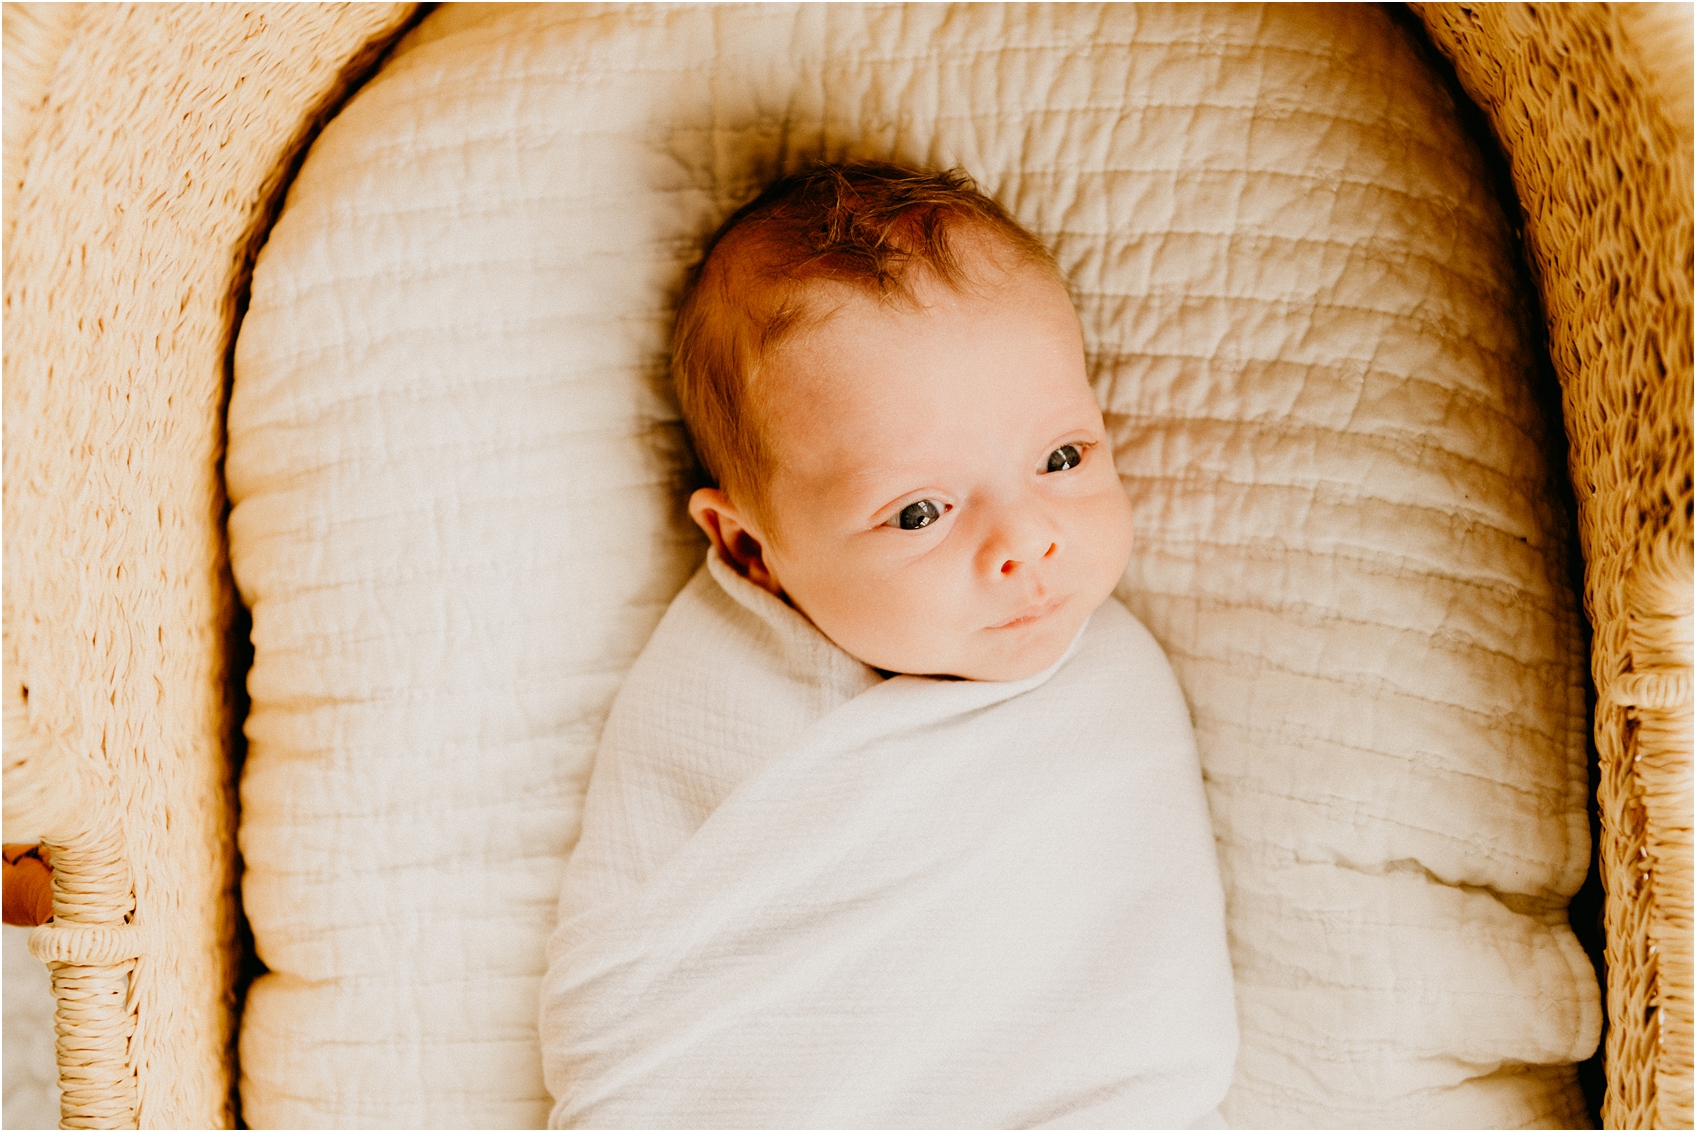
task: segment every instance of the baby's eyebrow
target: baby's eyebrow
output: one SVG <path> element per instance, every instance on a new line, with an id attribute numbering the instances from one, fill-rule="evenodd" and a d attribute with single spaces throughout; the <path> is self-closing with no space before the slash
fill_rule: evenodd
<path id="1" fill-rule="evenodd" d="M 913 486 L 907 487 L 906 491 L 914 490 L 920 485 L 917 481 L 935 477 L 935 468 L 915 464 L 909 468 L 898 464 L 872 466 L 844 472 L 837 478 L 855 490 L 870 493 L 873 488 L 881 487 L 886 492 L 897 483 L 913 480 Z M 896 492 L 888 496 L 892 501 L 904 492 Z"/>

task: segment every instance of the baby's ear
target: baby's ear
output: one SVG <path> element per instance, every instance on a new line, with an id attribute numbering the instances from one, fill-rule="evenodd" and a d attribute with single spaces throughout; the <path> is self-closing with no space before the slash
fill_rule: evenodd
<path id="1" fill-rule="evenodd" d="M 761 539 L 750 527 L 740 512 L 723 492 L 715 488 L 700 488 L 693 493 L 689 502 L 689 515 L 705 533 L 722 559 L 745 578 L 776 596 L 783 597 L 782 588 L 765 559 Z"/>

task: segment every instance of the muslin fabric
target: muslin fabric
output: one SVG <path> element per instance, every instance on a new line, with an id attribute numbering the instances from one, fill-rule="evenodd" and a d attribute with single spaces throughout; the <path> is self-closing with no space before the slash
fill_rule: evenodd
<path id="1" fill-rule="evenodd" d="M 1106 601 L 1055 665 L 1023 681 L 989 682 L 879 674 L 840 650 L 790 606 L 739 576 L 712 554 L 674 602 L 615 700 L 590 781 L 580 841 L 568 864 L 542 999 L 541 1036 L 555 1127 L 1185 1127 L 1212 1117 L 1230 1081 L 1237 1036 L 1216 855 L 1187 708 L 1159 646 L 1114 598 Z"/>

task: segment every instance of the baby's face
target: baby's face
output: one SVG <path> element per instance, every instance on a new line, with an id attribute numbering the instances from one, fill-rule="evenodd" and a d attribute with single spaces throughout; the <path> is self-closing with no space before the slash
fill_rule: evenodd
<path id="1" fill-rule="evenodd" d="M 770 530 L 761 533 L 765 568 L 790 601 L 839 646 L 870 666 L 899 672 L 1009 681 L 1037 673 L 1060 658 L 1086 619 L 1113 590 L 1128 562 L 1132 540 L 1129 502 L 1118 479 L 1100 411 L 1087 380 L 1079 323 L 1064 288 L 1046 271 L 1026 265 L 996 267 L 976 256 L 974 295 L 928 278 L 916 288 L 919 307 L 890 305 L 837 284 L 821 284 L 813 299 L 832 313 L 816 327 L 798 332 L 773 353 L 760 380 L 762 427 L 777 465 L 767 495 Z"/>

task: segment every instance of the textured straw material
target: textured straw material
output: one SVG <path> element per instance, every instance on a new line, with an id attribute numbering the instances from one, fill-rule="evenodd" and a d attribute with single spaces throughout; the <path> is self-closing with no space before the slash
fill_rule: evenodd
<path id="1" fill-rule="evenodd" d="M 226 364 L 247 263 L 297 149 L 413 6 L 378 5 L 5 6 L 4 675 L 6 841 L 42 836 L 56 847 L 56 921 L 31 946 L 53 965 L 67 1126 L 202 1126 L 229 1123 L 230 987 L 234 969 L 227 628 L 231 614 L 218 486 Z M 1418 11 L 1508 152 L 1564 402 L 1594 641 L 1609 995 L 1607 1123 L 1618 1126 L 1691 1126 L 1691 178 L 1689 30 L 1645 10 L 1594 5 L 1420 5 Z"/>
<path id="2" fill-rule="evenodd" d="M 228 351 L 250 251 L 263 232 L 294 152 L 412 7 L 395 5 L 9 5 L 5 8 L 5 821 L 7 837 L 46 839 L 56 850 L 55 921 L 32 936 L 32 951 L 53 969 L 64 1124 L 73 1127 L 195 1127 L 230 1124 L 231 987 L 236 970 L 233 829 L 228 740 L 232 726 L 226 640 L 233 604 L 225 563 L 219 466 Z"/>
<path id="3" fill-rule="evenodd" d="M 1594 630 L 1592 672 L 1597 691 L 1596 715 L 1609 1007 L 1607 1125 L 1625 1127 L 1692 1126 L 1691 809 L 1692 173 L 1689 15 L 1673 5 L 1673 23 L 1635 6 L 1421 5 L 1434 41 L 1454 60 L 1461 83 L 1490 119 L 1508 157 L 1525 221 L 1525 238 L 1547 317 L 1553 363 L 1560 379 L 1586 570 L 1585 599 Z"/>

